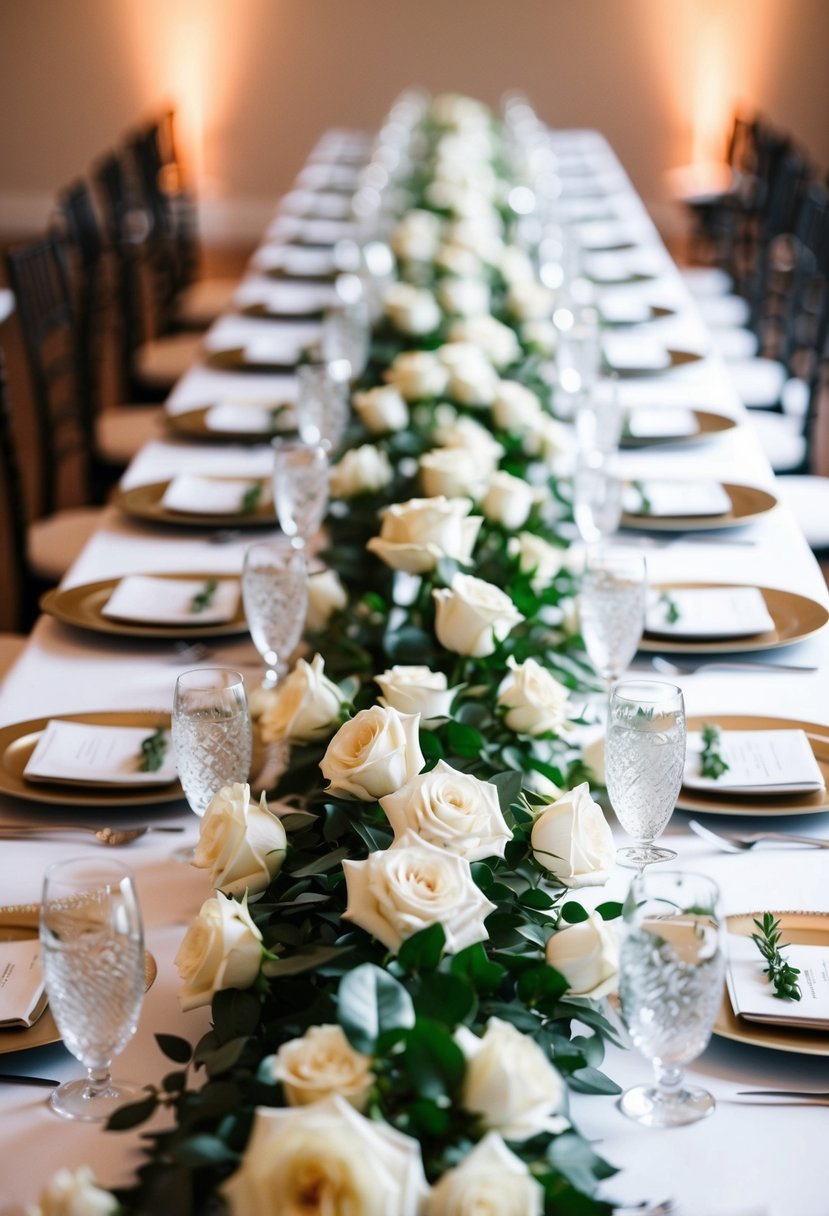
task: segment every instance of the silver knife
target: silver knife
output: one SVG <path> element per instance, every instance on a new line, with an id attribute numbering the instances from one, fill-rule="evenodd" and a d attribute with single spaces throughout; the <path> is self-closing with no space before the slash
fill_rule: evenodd
<path id="1" fill-rule="evenodd" d="M 53 1079 L 44 1078 L 36 1076 L 0 1073 L 0 1083 L 8 1083 L 20 1085 L 30 1085 L 50 1088 L 54 1088 L 58 1086 L 59 1082 Z"/>

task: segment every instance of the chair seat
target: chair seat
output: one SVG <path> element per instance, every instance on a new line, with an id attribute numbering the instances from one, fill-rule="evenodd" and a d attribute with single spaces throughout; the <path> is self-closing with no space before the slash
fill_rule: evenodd
<path id="1" fill-rule="evenodd" d="M 29 563 L 32 572 L 37 578 L 46 582 L 57 583 L 75 561 L 95 531 L 102 526 L 102 508 L 80 507 L 63 510 L 29 525 L 27 532 Z"/>
<path id="2" fill-rule="evenodd" d="M 745 327 L 750 319 L 751 310 L 747 300 L 740 296 L 731 293 L 724 295 L 717 295 L 698 299 L 697 304 L 703 318 L 710 329 L 714 330 L 722 328 Z"/>
<path id="3" fill-rule="evenodd" d="M 829 550 L 829 478 L 808 474 L 804 475 L 783 476 L 776 482 L 776 489 L 782 501 L 791 508 L 810 547 L 817 551 Z"/>
<path id="4" fill-rule="evenodd" d="M 728 362 L 739 362 L 756 358 L 759 347 L 759 338 L 750 330 L 742 327 L 712 328 L 711 333 L 712 347 Z"/>
<path id="5" fill-rule="evenodd" d="M 733 285 L 731 277 L 724 271 L 715 267 L 688 267 L 681 270 L 682 278 L 687 288 L 695 298 L 707 298 L 726 295 L 732 291 Z"/>
<path id="6" fill-rule="evenodd" d="M 230 309 L 233 296 L 238 287 L 238 280 L 226 279 L 206 279 L 195 282 L 183 290 L 177 297 L 175 311 L 176 323 L 188 328 L 206 328 L 221 315 Z"/>
<path id="7" fill-rule="evenodd" d="M 728 361 L 728 371 L 740 398 L 746 407 L 752 409 L 769 409 L 777 405 L 781 398 L 787 377 L 784 366 L 775 360 L 763 357 Z"/>
<path id="8" fill-rule="evenodd" d="M 164 437 L 165 431 L 163 406 L 126 405 L 103 410 L 96 420 L 96 442 L 99 457 L 109 464 L 119 467 L 126 467 L 147 442 Z"/>
<path id="9" fill-rule="evenodd" d="M 200 357 L 202 353 L 202 342 L 200 334 L 187 334 L 168 335 L 143 344 L 136 353 L 135 370 L 137 377 L 149 387 L 157 389 L 171 388 Z"/>
<path id="10" fill-rule="evenodd" d="M 751 420 L 765 454 L 773 470 L 780 475 L 803 468 L 807 453 L 807 443 L 801 429 L 801 423 L 795 418 L 767 411 L 757 411 L 752 415 Z"/>
<path id="11" fill-rule="evenodd" d="M 0 633 L 0 681 L 5 676 L 23 652 L 28 640 L 25 635 L 12 633 Z"/>

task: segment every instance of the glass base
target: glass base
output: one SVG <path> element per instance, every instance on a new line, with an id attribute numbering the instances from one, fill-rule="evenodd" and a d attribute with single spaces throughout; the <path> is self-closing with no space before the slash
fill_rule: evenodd
<path id="1" fill-rule="evenodd" d="M 617 850 L 617 861 L 622 866 L 630 868 L 643 869 L 648 865 L 671 860 L 677 857 L 676 851 L 664 848 L 648 845 L 637 845 Z"/>
<path id="2" fill-rule="evenodd" d="M 666 1094 L 653 1085 L 640 1085 L 627 1090 L 617 1104 L 624 1115 L 645 1126 L 665 1128 L 690 1124 L 708 1116 L 714 1111 L 716 1105 L 713 1096 L 703 1089 L 695 1087 L 682 1088 Z"/>
<path id="3" fill-rule="evenodd" d="M 133 1102 L 146 1095 L 146 1090 L 140 1086 L 129 1083 L 111 1081 L 100 1089 L 95 1089 L 86 1077 L 61 1085 L 53 1091 L 49 1101 L 51 1108 L 60 1116 L 69 1119 L 81 1121 L 106 1121 L 120 1106 Z"/>

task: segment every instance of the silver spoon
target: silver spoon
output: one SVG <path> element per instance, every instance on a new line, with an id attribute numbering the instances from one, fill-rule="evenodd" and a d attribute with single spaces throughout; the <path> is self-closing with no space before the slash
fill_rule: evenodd
<path id="1" fill-rule="evenodd" d="M 809 837 L 784 833 L 757 832 L 739 833 L 718 833 L 691 818 L 688 823 L 689 828 L 697 835 L 716 844 L 724 851 L 734 853 L 746 851 L 763 842 L 799 844 L 821 848 L 829 848 L 829 839 Z"/>
<path id="2" fill-rule="evenodd" d="M 91 834 L 100 843 L 110 847 L 117 847 L 129 844 L 151 831 L 170 832 L 181 832 L 185 828 L 177 826 L 147 826 L 119 829 L 111 827 L 96 828 L 89 826 L 68 825 L 64 827 L 59 825 L 31 825 L 1 824 L 0 829 L 0 839 L 25 839 L 31 834 L 53 835 L 76 834 Z"/>
<path id="3" fill-rule="evenodd" d="M 668 675 L 689 675 L 710 670 L 759 672 L 770 673 L 811 673 L 817 670 L 816 666 L 778 664 L 755 661 L 717 660 L 706 661 L 696 664 L 677 664 L 656 654 L 650 661 L 655 670 Z"/>

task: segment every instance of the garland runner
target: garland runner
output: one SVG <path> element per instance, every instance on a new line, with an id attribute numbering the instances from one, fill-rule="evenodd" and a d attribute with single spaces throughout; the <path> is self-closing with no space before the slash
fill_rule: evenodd
<path id="1" fill-rule="evenodd" d="M 174 1069 L 142 1102 L 115 1113 L 112 1129 L 135 1127 L 164 1106 L 173 1122 L 144 1136 L 148 1156 L 132 1187 L 108 1196 L 86 1171 L 57 1177 L 41 1198 L 42 1216 L 56 1213 L 67 1194 L 86 1195 L 97 1211 L 258 1214 L 296 1213 L 455 1216 L 468 1212 L 609 1214 L 596 1189 L 615 1170 L 594 1153 L 569 1120 L 567 1091 L 614 1094 L 619 1088 L 600 1071 L 606 1040 L 617 1041 L 599 1002 L 614 984 L 618 904 L 607 901 L 589 913 L 568 891 L 605 882 L 615 857 L 609 828 L 589 793 L 589 772 L 571 735 L 569 692 L 595 686 L 571 612 L 578 583 L 566 554 L 569 503 L 555 470 L 569 434 L 554 417 L 552 294 L 538 280 L 530 254 L 512 235 L 521 218 L 510 206 L 510 145 L 488 111 L 469 99 L 452 96 L 436 99 L 408 132 L 413 161 L 405 209 L 390 238 L 397 265 L 363 378 L 353 394 L 354 419 L 333 473 L 327 571 L 313 576 L 307 638 L 311 652 L 259 707 L 262 739 L 290 749 L 290 762 L 269 802 L 251 803 L 248 786 L 227 787 L 213 801 L 202 822 L 195 864 L 208 871 L 213 890 L 176 956 L 184 1009 L 212 1003 L 212 1030 L 193 1048 L 179 1037 L 157 1036 Z"/>

